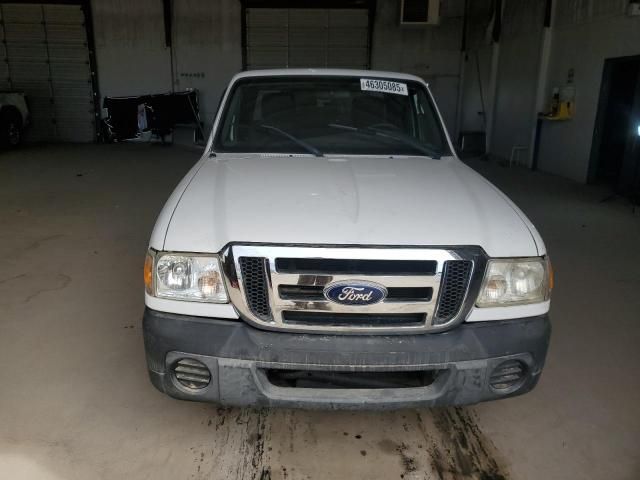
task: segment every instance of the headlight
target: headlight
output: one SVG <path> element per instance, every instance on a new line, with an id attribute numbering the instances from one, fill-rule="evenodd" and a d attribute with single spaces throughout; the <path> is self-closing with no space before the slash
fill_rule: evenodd
<path id="1" fill-rule="evenodd" d="M 153 272 L 152 286 L 146 289 L 159 298 L 167 298 L 176 300 L 219 303 L 227 303 L 228 299 L 224 284 L 219 258 L 215 255 L 179 254 L 170 254 L 158 253 L 155 257 Z"/>
<path id="2" fill-rule="evenodd" d="M 543 302 L 549 298 L 551 284 L 549 276 L 550 268 L 547 258 L 516 259 L 497 259 L 489 260 L 479 297 L 476 303 L 478 307 L 488 307 L 503 306 Z"/>

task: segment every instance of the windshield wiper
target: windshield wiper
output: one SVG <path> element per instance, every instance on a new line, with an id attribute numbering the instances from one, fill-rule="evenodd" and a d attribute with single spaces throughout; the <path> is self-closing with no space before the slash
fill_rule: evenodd
<path id="1" fill-rule="evenodd" d="M 323 157 L 323 153 L 319 150 L 313 146 L 304 141 L 299 139 L 287 132 L 277 127 L 270 125 L 263 124 L 259 126 L 264 129 L 278 133 L 292 141 L 303 148 L 308 152 L 318 157 Z"/>
<path id="2" fill-rule="evenodd" d="M 383 130 L 373 127 L 360 128 L 352 126 L 333 123 L 328 125 L 329 127 L 342 129 L 365 134 L 389 138 L 410 146 L 414 148 L 427 156 L 437 160 L 441 158 L 441 152 L 430 148 L 424 145 L 410 137 L 402 134 L 396 135 L 385 130 Z"/>

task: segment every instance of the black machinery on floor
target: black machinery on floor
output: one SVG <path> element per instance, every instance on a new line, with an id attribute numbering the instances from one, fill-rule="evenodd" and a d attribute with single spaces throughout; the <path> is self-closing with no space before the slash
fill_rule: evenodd
<path id="1" fill-rule="evenodd" d="M 145 134 L 150 137 L 155 137 L 163 143 L 168 141 L 177 125 L 194 126 L 194 143 L 198 143 L 204 139 L 204 133 L 199 115 L 198 94 L 197 90 L 191 89 L 183 92 L 121 97 L 104 97 L 103 108 L 107 110 L 107 115 L 103 122 L 105 138 L 109 142 L 144 138 Z"/>

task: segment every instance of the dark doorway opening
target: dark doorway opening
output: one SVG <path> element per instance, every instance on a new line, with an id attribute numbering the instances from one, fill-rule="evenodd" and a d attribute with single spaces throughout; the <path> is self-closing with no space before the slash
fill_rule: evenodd
<path id="1" fill-rule="evenodd" d="M 639 56 L 623 57 L 605 60 L 598 110 L 594 132 L 589 171 L 589 183 L 609 184 L 618 194 L 638 196 L 640 192 L 640 54 Z"/>

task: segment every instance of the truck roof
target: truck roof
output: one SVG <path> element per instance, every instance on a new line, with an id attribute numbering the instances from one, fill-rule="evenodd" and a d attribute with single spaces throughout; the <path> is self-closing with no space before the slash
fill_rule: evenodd
<path id="1" fill-rule="evenodd" d="M 241 72 L 237 74 L 233 77 L 232 82 L 241 78 L 254 77 L 277 76 L 330 76 L 380 78 L 399 79 L 423 82 L 425 81 L 417 76 L 404 73 L 383 71 L 348 69 L 322 68 L 315 68 L 293 69 L 274 69 L 252 70 Z"/>

